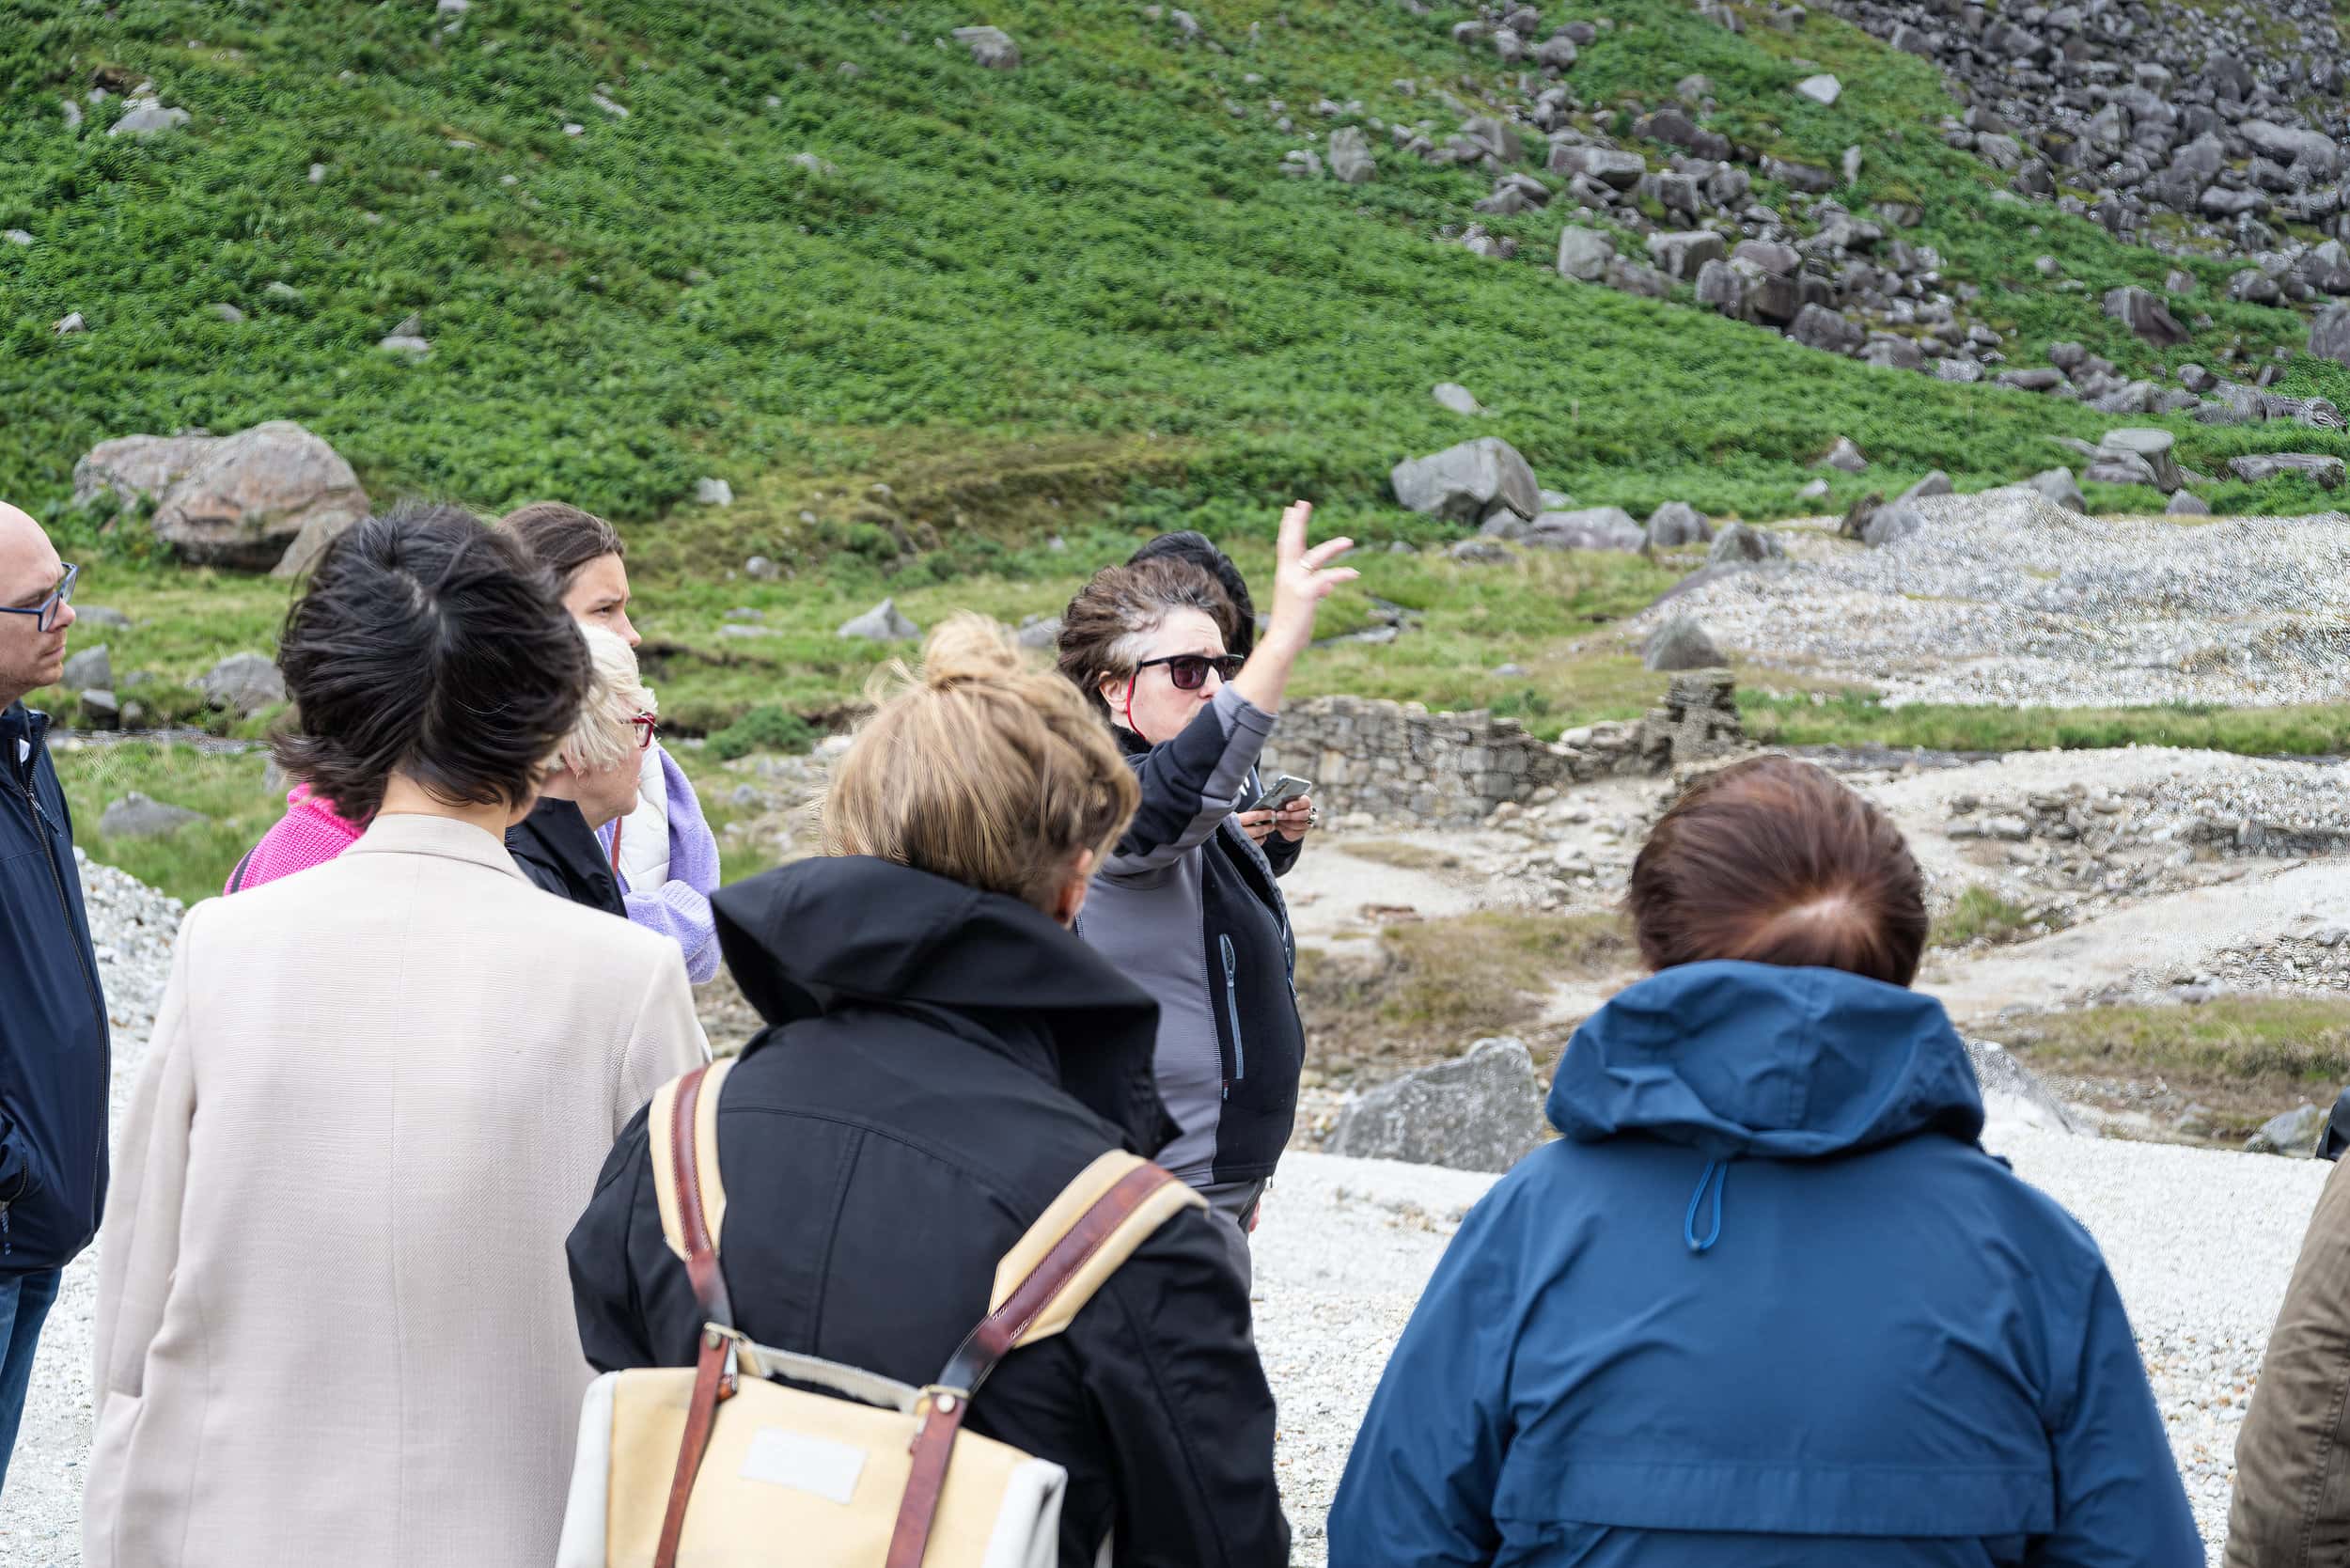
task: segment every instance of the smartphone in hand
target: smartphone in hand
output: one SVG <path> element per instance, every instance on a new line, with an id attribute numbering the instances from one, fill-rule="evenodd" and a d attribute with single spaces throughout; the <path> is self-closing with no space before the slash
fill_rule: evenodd
<path id="1" fill-rule="evenodd" d="M 1243 808 L 1245 811 L 1277 810 L 1290 802 L 1309 793 L 1314 786 L 1310 780 L 1284 774 L 1280 776 L 1252 803 Z"/>

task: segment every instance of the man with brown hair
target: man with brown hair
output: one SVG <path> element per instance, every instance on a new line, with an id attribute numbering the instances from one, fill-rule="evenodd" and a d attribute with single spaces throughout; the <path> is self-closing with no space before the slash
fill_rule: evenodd
<path id="1" fill-rule="evenodd" d="M 25 708 L 23 698 L 62 676 L 76 570 L 65 565 L 34 518 L 0 502 L 0 1482 L 5 1481 L 42 1323 L 55 1295 L 61 1268 L 86 1247 L 97 1228 L 106 1191 L 110 1038 L 72 847 L 70 812 L 45 746 L 48 716 Z"/>

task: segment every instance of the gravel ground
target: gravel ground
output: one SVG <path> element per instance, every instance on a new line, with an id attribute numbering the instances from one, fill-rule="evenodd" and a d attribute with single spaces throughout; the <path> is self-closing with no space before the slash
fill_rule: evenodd
<path id="1" fill-rule="evenodd" d="M 2082 706 L 2183 702 L 2264 705 L 2341 700 L 2350 682 L 2342 654 L 2350 645 L 2350 519 L 2337 513 L 2303 519 L 2227 519 L 2192 526 L 2159 519 L 2095 519 L 2058 509 L 2033 494 L 2011 489 L 1916 503 L 1931 521 L 1908 538 L 1878 550 L 1797 534 L 1788 567 L 1746 572 L 1696 588 L 1635 621 L 1638 633 L 1675 614 L 1695 616 L 1721 644 L 1762 665 L 1808 669 L 1877 686 L 1888 701 Z"/>
<path id="2" fill-rule="evenodd" d="M 1991 1138 L 2023 1174 L 2056 1196 L 2097 1234 L 2119 1278 L 2206 1536 L 2216 1548 L 2224 1523 L 2234 1435 L 2312 1202 L 2329 1168 L 2308 1162 L 2057 1135 L 2004 1125 Z M 1304 1565 L 1325 1561 L 1323 1521 L 1363 1406 L 1427 1277 L 1465 1209 L 1490 1185 L 1492 1178 L 1447 1170 L 1292 1153 L 1268 1208 L 1257 1246 L 1260 1335 L 1269 1375 L 1283 1408 L 1277 1461 Z M 74 1263 L 45 1331 L 23 1432 L 0 1506 L 0 1568 L 65 1568 L 78 1561 L 79 1495 L 89 1428 L 90 1315 L 97 1262 L 94 1250 Z M 164 980 L 180 906 L 108 868 L 85 865 L 84 880 L 117 1035 L 117 1116 L 137 1066 Z"/>

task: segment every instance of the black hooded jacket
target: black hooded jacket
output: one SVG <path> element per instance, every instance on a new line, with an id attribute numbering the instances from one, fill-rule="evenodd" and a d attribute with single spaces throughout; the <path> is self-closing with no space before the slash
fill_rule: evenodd
<path id="1" fill-rule="evenodd" d="M 503 841 L 518 869 L 535 885 L 568 901 L 626 918 L 627 911 L 619 883 L 596 836 L 574 801 L 542 796 L 525 819 L 507 830 Z"/>
<path id="2" fill-rule="evenodd" d="M 728 1206 L 719 1259 L 740 1329 L 761 1342 L 852 1364 L 917 1386 L 932 1381 L 987 1307 L 996 1263 L 1073 1178 L 1108 1149 L 1152 1153 L 1172 1131 L 1152 1080 L 1156 1006 L 1084 944 L 1026 904 L 874 858 L 807 860 L 723 889 L 713 900 L 723 953 L 743 992 L 769 1023 L 725 1082 L 716 1130 Z M 1272 1469 L 1275 1408 L 1252 1340 L 1246 1296 L 1211 1216 L 1187 1208 L 1146 1242 L 1061 1335 L 1011 1354 L 971 1403 L 971 1427 L 1067 1467 L 1061 1563 L 1089 1568 L 1113 1530 L 1120 1568 L 1195 1568 L 1286 1563 L 1289 1535 Z M 702 1318 L 682 1264 L 664 1243 L 642 1112 L 620 1137 L 568 1247 L 583 1347 L 598 1369 L 691 1364 Z"/>

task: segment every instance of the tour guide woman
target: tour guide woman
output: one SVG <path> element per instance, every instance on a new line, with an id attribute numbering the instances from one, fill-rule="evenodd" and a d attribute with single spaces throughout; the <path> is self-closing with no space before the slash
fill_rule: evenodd
<path id="1" fill-rule="evenodd" d="M 1969 1058 L 1939 1003 L 1910 989 L 1928 928 L 1919 870 L 1889 819 L 1812 763 L 1768 756 L 1715 774 L 1668 811 L 1635 861 L 1628 900 L 1641 954 L 1656 974 L 1616 996 L 1575 1033 L 1558 1066 L 1548 1114 L 1563 1137 L 1526 1157 L 1469 1215 L 1429 1284 L 1366 1416 L 1327 1526 L 1330 1561 L 1358 1568 L 1507 1563 L 1530 1568 L 1991 1568 L 1995 1564 L 2201 1568 L 2204 1554 L 2115 1283 L 2083 1227 L 1978 1146 L 1983 1111 Z"/>
<path id="2" fill-rule="evenodd" d="M 1182 1133 L 1157 1158 L 1238 1227 L 1231 1238 L 1245 1274 L 1255 1210 L 1292 1131 L 1303 1056 L 1283 907 L 1264 855 L 1233 819 L 1299 654 L 1309 645 L 1319 603 L 1357 573 L 1327 564 L 1352 547 L 1345 538 L 1307 548 L 1309 505 L 1296 502 L 1281 516 L 1273 604 L 1266 631 L 1246 661 L 1228 653 L 1222 629 L 1230 608 L 1214 575 L 1190 561 L 1167 557 L 1103 570 L 1072 601 L 1063 617 L 1058 666 L 1107 719 L 1141 782 L 1142 807 L 1097 873 L 1079 933 L 1160 1002 L 1155 1068 L 1160 1090 Z"/>

